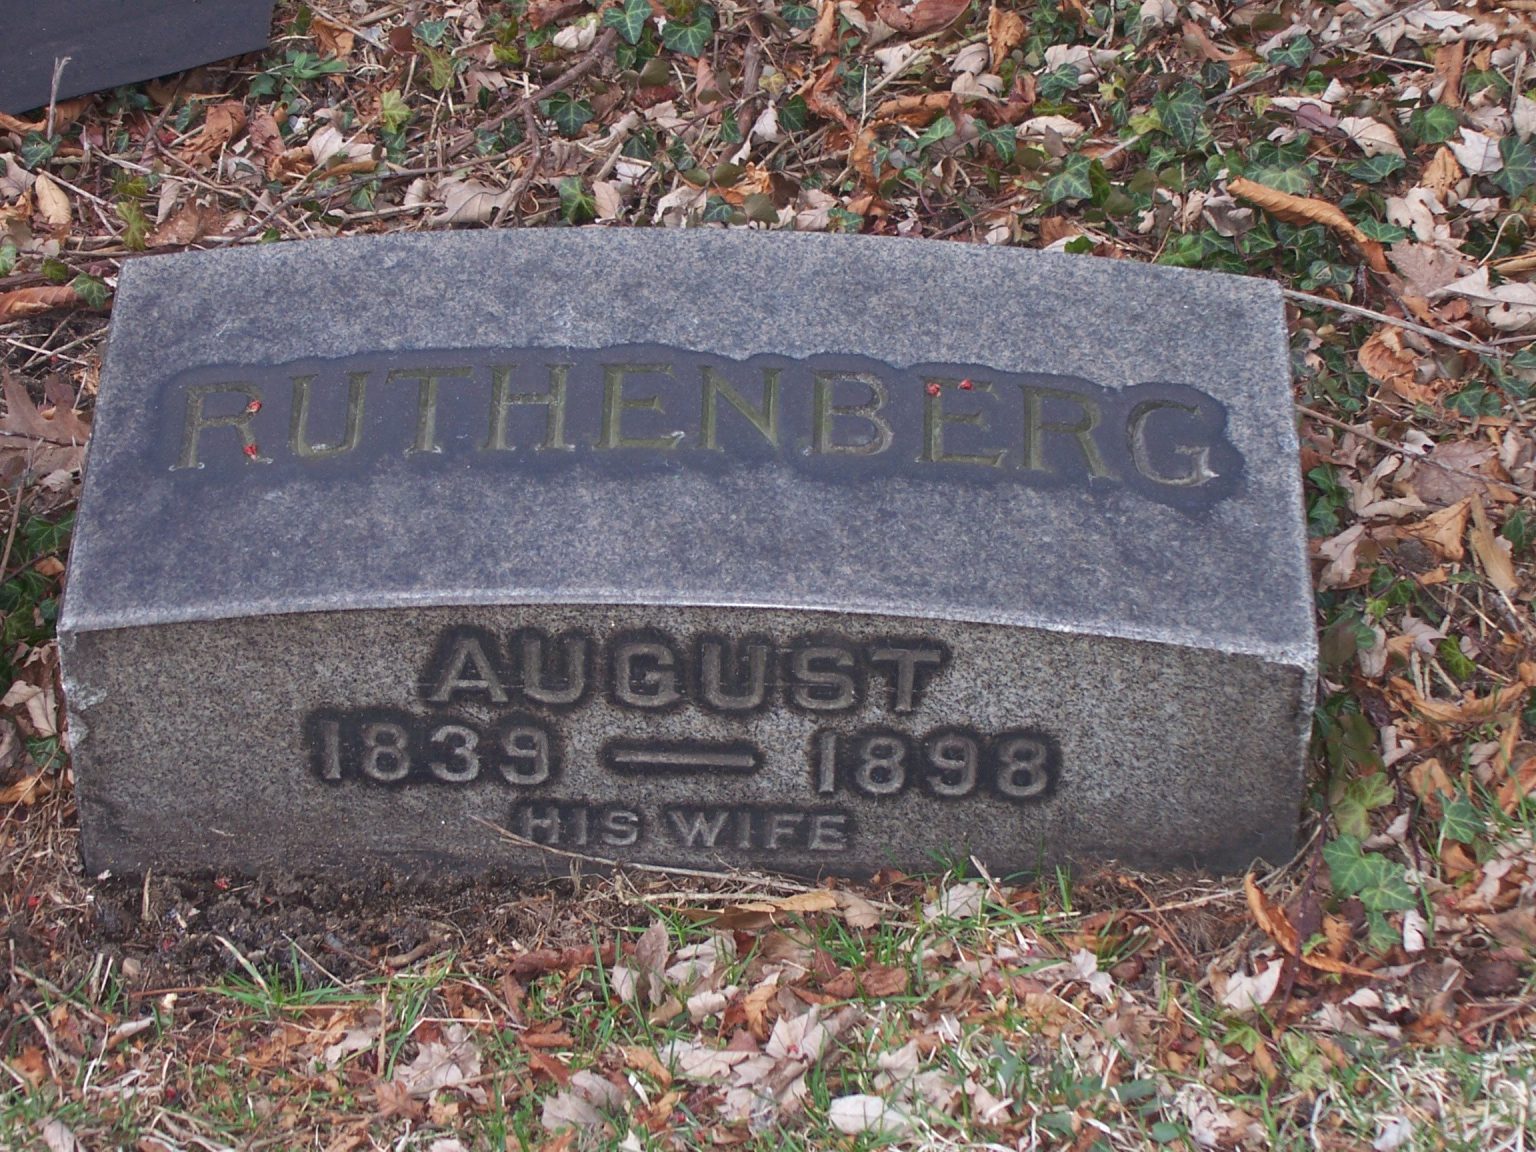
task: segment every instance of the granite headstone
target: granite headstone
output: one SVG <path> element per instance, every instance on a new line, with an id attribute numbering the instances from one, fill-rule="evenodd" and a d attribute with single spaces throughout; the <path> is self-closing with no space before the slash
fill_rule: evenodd
<path id="1" fill-rule="evenodd" d="M 566 869 L 567 858 L 853 874 L 975 857 L 1000 873 L 1101 861 L 1232 870 L 1293 851 L 1315 674 L 1315 649 L 1282 299 L 1272 283 L 1077 257 L 939 243 L 736 231 L 664 232 L 586 229 L 378 237 L 140 259 L 123 268 L 106 355 L 61 627 L 71 744 L 89 869 L 342 869 L 380 860 L 411 870 Z"/>
<path id="2" fill-rule="evenodd" d="M 21 113 L 47 104 L 52 96 L 62 99 L 144 80 L 266 48 L 274 0 L 23 0 L 2 6 L 0 22 L 0 112 Z"/>

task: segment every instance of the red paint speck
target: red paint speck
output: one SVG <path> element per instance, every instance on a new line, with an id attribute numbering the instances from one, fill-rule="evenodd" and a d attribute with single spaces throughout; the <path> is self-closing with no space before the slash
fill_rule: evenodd
<path id="1" fill-rule="evenodd" d="M 246 405 L 245 412 L 253 414 L 259 412 L 262 408 L 262 402 L 258 399 L 253 399 Z"/>
<path id="2" fill-rule="evenodd" d="M 926 387 L 927 395 L 937 397 L 941 392 L 941 385 L 936 382 L 931 382 Z"/>
<path id="3" fill-rule="evenodd" d="M 258 456 L 259 450 L 258 445 L 254 442 L 245 444 L 243 451 L 246 456 L 254 459 Z"/>
<path id="4" fill-rule="evenodd" d="M 962 390 L 969 391 L 973 389 L 974 384 L 968 377 L 960 382 L 959 386 Z"/>

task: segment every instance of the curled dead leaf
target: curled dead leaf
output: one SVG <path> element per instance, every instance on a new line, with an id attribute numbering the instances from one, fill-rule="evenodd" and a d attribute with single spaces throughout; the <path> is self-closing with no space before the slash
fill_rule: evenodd
<path id="1" fill-rule="evenodd" d="M 994 2 L 989 11 L 987 27 L 987 42 L 992 69 L 996 69 L 1012 50 L 1022 42 L 1026 34 L 1026 23 L 1016 12 L 999 8 Z"/>
<path id="2" fill-rule="evenodd" d="M 1412 382 L 1417 368 L 1417 357 L 1403 345 L 1402 331 L 1394 326 L 1382 326 L 1359 349 L 1358 357 L 1361 367 L 1372 377 L 1392 387 Z"/>
<path id="3" fill-rule="evenodd" d="M 1468 497 L 1413 524 L 1404 526 L 1401 530 L 1403 534 L 1415 538 L 1431 547 L 1442 560 L 1461 561 L 1465 554 L 1463 543 L 1471 502 Z"/>
<path id="4" fill-rule="evenodd" d="M 1410 688 L 1412 708 L 1419 714 L 1427 719 L 1440 723 L 1458 725 L 1484 722 L 1496 716 L 1511 714 L 1519 711 L 1529 690 L 1524 683 L 1516 683 L 1483 696 L 1470 695 L 1460 701 L 1450 702 L 1423 697 Z"/>
<path id="5" fill-rule="evenodd" d="M 212 106 L 207 111 L 202 128 L 183 151 L 182 160 L 195 166 L 210 159 L 242 132 L 246 126 L 247 118 L 243 105 L 235 101 L 227 101 Z"/>
<path id="6" fill-rule="evenodd" d="M 1240 176 L 1228 181 L 1228 192 L 1256 205 L 1277 218 L 1289 223 L 1301 225 L 1319 223 L 1347 238 L 1359 248 L 1373 271 L 1384 274 L 1389 270 L 1382 245 L 1368 237 L 1336 206 L 1325 201 L 1279 191 Z"/>
<path id="7" fill-rule="evenodd" d="M 1469 533 L 1470 542 L 1489 579 L 1499 590 L 1507 595 L 1513 595 L 1518 591 L 1519 582 L 1513 566 L 1509 542 L 1496 537 L 1489 523 L 1481 499 L 1472 499 L 1471 504 L 1473 526 Z"/>
<path id="8" fill-rule="evenodd" d="M 45 172 L 38 171 L 35 175 L 32 191 L 36 207 L 35 218 L 50 231 L 60 233 L 67 231 L 72 219 L 72 211 L 68 197 L 61 187 Z"/>
<path id="9" fill-rule="evenodd" d="M 0 294 L 0 323 L 43 314 L 52 310 L 79 307 L 85 303 L 71 286 L 43 286 L 19 289 Z"/>
<path id="10" fill-rule="evenodd" d="M 969 0 L 919 0 L 907 8 L 893 0 L 879 0 L 876 11 L 880 19 L 898 32 L 910 35 L 922 35 L 946 26 L 960 17 L 969 7 Z"/>

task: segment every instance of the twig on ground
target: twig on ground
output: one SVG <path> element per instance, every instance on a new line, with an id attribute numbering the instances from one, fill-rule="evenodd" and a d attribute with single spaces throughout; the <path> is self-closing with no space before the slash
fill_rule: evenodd
<path id="1" fill-rule="evenodd" d="M 1455 337 L 1418 323 L 1340 301 L 1292 289 L 1282 289 L 1282 294 L 1287 298 L 1374 320 L 1413 332 L 1425 338 L 1480 355 L 1507 356 L 1507 352 L 1491 344 L 1481 344 Z"/>
<path id="2" fill-rule="evenodd" d="M 1488 486 L 1503 488 L 1523 496 L 1536 498 L 1536 490 L 1509 481 L 1492 479 L 1461 468 L 1439 462 L 1421 452 L 1416 452 L 1410 447 L 1384 439 L 1356 425 L 1334 418 L 1300 403 L 1294 405 L 1299 412 L 1328 425 L 1349 432 L 1378 446 L 1439 468 L 1448 473 L 1471 479 Z"/>

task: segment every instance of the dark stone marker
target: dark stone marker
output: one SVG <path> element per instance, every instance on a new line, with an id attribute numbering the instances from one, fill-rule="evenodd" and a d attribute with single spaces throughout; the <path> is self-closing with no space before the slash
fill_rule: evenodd
<path id="1" fill-rule="evenodd" d="M 967 245 L 741 232 L 554 230 L 331 241 L 132 261 L 120 281 L 61 628 L 88 868 L 339 869 L 378 859 L 411 868 L 567 868 L 542 846 L 602 859 L 854 874 L 975 855 L 1001 874 L 1072 861 L 1234 869 L 1293 851 L 1316 657 L 1281 297 L 1269 282 Z"/>
<path id="2" fill-rule="evenodd" d="M 3 35 L 0 39 L 0 112 L 19 113 L 45 105 L 50 99 L 56 62 L 64 60 L 57 96 L 61 99 L 148 79 L 265 48 L 270 27 L 273 0 L 20 0 L 3 6 Z"/>

